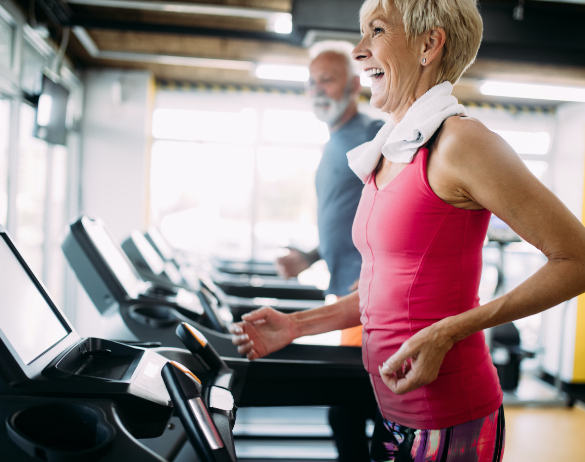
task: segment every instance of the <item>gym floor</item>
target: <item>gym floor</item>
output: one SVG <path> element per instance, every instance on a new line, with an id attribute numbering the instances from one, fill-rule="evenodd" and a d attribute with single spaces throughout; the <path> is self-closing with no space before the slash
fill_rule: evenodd
<path id="1" fill-rule="evenodd" d="M 585 462 L 585 405 L 578 403 L 574 408 L 535 408 L 509 407 L 505 408 L 506 426 L 506 440 L 505 453 L 503 462 L 550 462 L 554 461 Z"/>
<path id="2" fill-rule="evenodd" d="M 558 408 L 505 406 L 507 438 L 503 462 L 585 462 L 585 404 L 579 402 L 572 408 Z M 251 446 L 242 441 L 238 443 L 241 453 L 240 457 L 247 462 L 273 462 L 285 460 L 287 462 L 321 462 L 335 459 L 335 451 L 332 441 L 316 439 L 311 442 L 300 440 L 267 441 L 261 442 L 248 441 Z M 299 459 L 269 458 L 286 448 L 289 456 L 300 451 L 299 445 L 302 445 L 306 453 L 305 458 Z M 302 414 L 306 417 L 308 412 L 314 413 L 311 419 L 318 422 L 317 409 L 306 408 Z M 263 458 L 254 448 L 258 443 L 266 453 Z M 252 412 L 248 418 L 252 422 L 256 418 Z M 290 414 L 286 420 L 294 419 L 294 414 Z M 306 457 L 309 453 L 320 458 Z M 255 456 L 245 457 L 246 452 L 252 455 L 252 451 Z"/>

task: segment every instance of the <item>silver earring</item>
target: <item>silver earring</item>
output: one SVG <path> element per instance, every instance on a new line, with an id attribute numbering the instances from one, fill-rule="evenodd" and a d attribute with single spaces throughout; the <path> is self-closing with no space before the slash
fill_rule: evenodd
<path id="1" fill-rule="evenodd" d="M 427 62 L 426 58 L 423 58 L 422 63 L 425 64 L 426 64 L 426 60 Z"/>

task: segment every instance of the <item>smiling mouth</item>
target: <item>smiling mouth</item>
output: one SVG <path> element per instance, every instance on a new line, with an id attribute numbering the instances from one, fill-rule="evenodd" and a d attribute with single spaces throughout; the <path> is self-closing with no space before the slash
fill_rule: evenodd
<path id="1" fill-rule="evenodd" d="M 372 83 L 378 82 L 379 81 L 383 78 L 385 74 L 383 70 L 382 69 L 372 68 L 373 69 L 369 69 L 366 71 L 366 75 L 372 79 Z"/>

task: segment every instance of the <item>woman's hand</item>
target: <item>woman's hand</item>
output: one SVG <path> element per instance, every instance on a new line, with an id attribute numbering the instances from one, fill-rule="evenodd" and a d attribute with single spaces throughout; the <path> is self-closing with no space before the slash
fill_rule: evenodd
<path id="1" fill-rule="evenodd" d="M 245 355 L 250 360 L 258 359 L 281 349 L 289 344 L 296 338 L 293 328 L 293 323 L 290 316 L 277 311 L 269 307 L 264 307 L 242 316 L 242 322 L 234 323 L 230 328 L 233 344 L 238 346 L 238 352 Z"/>
<path id="2" fill-rule="evenodd" d="M 453 338 L 444 327 L 444 320 L 423 329 L 415 334 L 401 346 L 399 350 L 379 367 L 382 380 L 389 389 L 396 394 L 401 395 L 417 389 L 434 381 L 437 377 L 443 360 L 446 354 L 452 347 L 454 343 Z"/>

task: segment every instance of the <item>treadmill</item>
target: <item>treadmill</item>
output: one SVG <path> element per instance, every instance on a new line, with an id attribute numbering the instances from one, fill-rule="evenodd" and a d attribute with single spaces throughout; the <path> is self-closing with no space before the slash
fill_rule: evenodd
<path id="1" fill-rule="evenodd" d="M 141 279 L 120 247 L 106 230 L 101 220 L 84 216 L 72 223 L 62 246 L 66 257 L 81 283 L 102 316 L 112 319 L 112 324 L 118 324 L 120 319 L 125 326 L 128 339 L 133 341 L 158 342 L 165 346 L 175 346 L 181 348 L 183 344 L 174 333 L 177 327 L 185 322 L 196 327 L 209 341 L 222 357 L 241 358 L 225 329 L 229 322 L 221 320 L 209 323 L 209 319 L 223 312 L 214 294 L 207 290 L 205 285 L 201 283 L 201 292 L 197 294 L 202 306 L 199 310 L 189 310 L 182 307 L 172 300 L 167 300 L 163 297 L 154 298 L 149 295 L 145 297 L 132 295 L 129 291 L 121 290 L 127 286 L 153 286 Z M 267 357 L 271 359 L 280 360 L 314 363 L 334 363 L 339 367 L 358 367 L 364 374 L 360 348 L 351 347 L 293 344 Z M 103 300 L 107 298 L 113 301 L 106 305 Z M 276 400 L 266 406 L 279 405 Z M 314 378 L 320 377 L 318 371 Z M 253 361 L 252 365 L 260 363 Z"/>
<path id="2" fill-rule="evenodd" d="M 98 460 L 159 462 L 166 460 L 137 439 L 157 439 L 165 433 L 165 454 L 176 453 L 186 440 L 183 432 L 165 432 L 174 409 L 160 374 L 169 357 L 196 369 L 201 367 L 192 354 L 184 350 L 162 348 L 151 350 L 97 338 L 81 338 L 52 300 L 43 285 L 34 275 L 4 229 L 0 227 L 0 418 L 4 424 L 0 426 L 0 459 L 13 462 Z"/>
<path id="3" fill-rule="evenodd" d="M 327 405 L 357 402 L 369 380 L 359 358 L 342 348 L 323 348 L 308 361 L 286 358 L 292 356 L 300 357 L 301 351 L 284 351 L 277 357 L 251 361 L 236 357 L 220 357 L 208 339 L 215 331 L 181 322 L 175 329 L 179 342 L 190 350 L 171 348 L 147 349 L 109 340 L 80 337 L 51 299 L 44 287 L 29 268 L 4 229 L 0 229 L 0 414 L 7 424 L 0 427 L 0 444 L 4 461 L 86 461 L 101 460 L 117 462 L 132 460 L 163 462 L 175 458 L 184 440 L 182 430 L 164 441 L 158 454 L 136 439 L 167 437 L 173 407 L 161 375 L 170 361 L 185 374 L 197 377 L 200 383 L 200 406 L 193 411 L 205 417 L 204 408 L 228 418 L 230 426 L 235 418 L 235 406 L 306 405 Z M 292 345 L 302 351 L 306 345 Z"/>
<path id="4" fill-rule="evenodd" d="M 172 331 L 179 321 L 194 322 L 220 332 L 227 333 L 226 323 L 231 321 L 232 316 L 228 308 L 221 306 L 213 294 L 203 287 L 199 287 L 197 291 L 191 291 L 168 284 L 152 283 L 143 280 L 132 265 L 119 245 L 114 241 L 101 220 L 87 216 L 83 216 L 69 226 L 69 230 L 62 244 L 62 248 L 71 267 L 98 311 L 110 321 L 106 324 L 111 327 L 108 337 L 135 340 L 162 342 L 164 346 L 182 346 Z"/>
<path id="5" fill-rule="evenodd" d="M 219 270 L 227 273 L 236 274 L 246 274 L 250 275 L 254 274 L 262 276 L 278 276 L 273 262 L 253 260 L 245 261 L 235 261 L 212 257 L 211 264 Z M 190 266 L 189 259 L 183 254 L 173 249 L 157 226 L 150 224 L 144 234 L 145 237 L 165 262 L 174 261 L 179 266 Z"/>
<path id="6" fill-rule="evenodd" d="M 230 310 L 235 321 L 240 321 L 242 315 L 267 305 L 284 312 L 290 312 L 306 310 L 322 306 L 323 300 L 286 300 L 262 297 L 248 298 L 225 294 L 213 281 L 205 271 L 187 271 L 177 267 L 176 262 L 172 259 L 166 261 L 161 257 L 164 253 L 159 253 L 153 246 L 146 236 L 135 230 L 121 245 L 126 255 L 138 272 L 145 280 L 168 287 L 193 289 L 195 287 L 204 287 L 215 295 L 220 305 L 225 306 Z"/>
<path id="7" fill-rule="evenodd" d="M 207 266 L 206 270 L 217 285 L 228 295 L 250 298 L 262 298 L 287 300 L 324 301 L 323 291 L 315 286 L 302 284 L 295 280 L 287 280 L 278 276 L 272 263 L 253 260 L 246 262 L 238 262 L 212 258 Z M 145 234 L 146 238 L 165 261 L 185 262 L 186 261 L 175 253 L 157 228 L 151 225 Z"/>
<path id="8" fill-rule="evenodd" d="M 278 275 L 275 266 L 273 262 L 255 260 L 243 261 L 235 261 L 215 257 L 211 259 L 212 265 L 218 270 L 225 273 L 240 275 L 249 275 L 270 276 L 277 277 Z"/>

